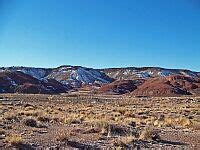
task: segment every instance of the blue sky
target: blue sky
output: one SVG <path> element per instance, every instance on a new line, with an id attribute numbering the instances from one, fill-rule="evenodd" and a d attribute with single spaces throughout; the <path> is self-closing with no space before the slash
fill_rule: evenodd
<path id="1" fill-rule="evenodd" d="M 104 0 L 0 0 L 0 66 L 24 66 L 47 67 L 55 67 L 61 65 L 79 65 L 97 68 L 134 66 L 138 67 L 143 66 L 155 66 L 171 68 L 185 68 L 193 70 L 200 71 L 200 0 Z"/>

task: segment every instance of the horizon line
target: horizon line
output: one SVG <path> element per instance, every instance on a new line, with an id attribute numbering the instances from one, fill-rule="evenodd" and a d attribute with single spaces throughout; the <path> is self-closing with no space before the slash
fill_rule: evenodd
<path id="1" fill-rule="evenodd" d="M 108 67 L 102 67 L 96 68 L 98 67 L 92 67 L 77 65 L 59 65 L 56 67 L 57 66 L 53 67 L 54 66 L 50 67 L 45 67 L 29 66 L 18 65 L 14 66 L 15 65 L 11 66 L 0 66 L 0 68 L 8 68 L 17 67 L 32 68 L 48 69 L 53 69 L 66 66 L 78 67 L 82 67 L 96 69 L 114 69 L 129 68 L 139 68 L 137 69 L 142 68 L 157 68 L 161 69 L 174 70 L 186 70 L 194 72 L 200 73 L 200 71 L 196 71 L 196 70 L 194 71 L 193 69 L 179 68 L 172 68 L 157 66 L 122 66 L 118 67 L 120 66 Z"/>

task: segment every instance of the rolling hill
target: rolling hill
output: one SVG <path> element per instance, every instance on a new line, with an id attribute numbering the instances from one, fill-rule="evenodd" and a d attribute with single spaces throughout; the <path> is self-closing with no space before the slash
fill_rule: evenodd
<path id="1" fill-rule="evenodd" d="M 79 66 L 72 66 L 67 65 L 54 68 L 43 68 L 21 67 L 4 67 L 0 68 L 0 93 L 34 93 L 55 94 L 68 92 L 73 89 L 79 90 L 81 88 L 86 87 L 91 90 L 94 86 L 97 93 L 106 94 L 129 94 L 132 96 L 170 96 L 193 95 L 199 95 L 200 91 L 200 73 L 188 70 L 180 69 L 168 69 L 156 67 L 146 67 L 138 68 L 134 67 L 120 68 L 116 68 L 96 69 Z"/>

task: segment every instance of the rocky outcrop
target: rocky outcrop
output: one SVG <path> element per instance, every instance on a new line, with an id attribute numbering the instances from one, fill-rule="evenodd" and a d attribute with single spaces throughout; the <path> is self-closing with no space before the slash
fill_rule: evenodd
<path id="1" fill-rule="evenodd" d="M 138 96 L 138 95 L 143 96 L 173 96 L 188 95 L 192 95 L 199 94 L 195 92 L 195 91 L 200 88 L 198 80 L 198 78 L 187 77 L 178 75 L 175 76 L 173 74 L 172 76 L 157 78 L 152 78 L 147 80 L 141 85 L 137 87 L 137 89 L 132 92 L 131 95 Z"/>
<path id="2" fill-rule="evenodd" d="M 137 88 L 136 86 L 136 82 L 131 80 L 117 80 L 109 84 L 104 85 L 96 91 L 99 93 L 108 94 L 122 94 L 129 93 L 131 92 Z"/>

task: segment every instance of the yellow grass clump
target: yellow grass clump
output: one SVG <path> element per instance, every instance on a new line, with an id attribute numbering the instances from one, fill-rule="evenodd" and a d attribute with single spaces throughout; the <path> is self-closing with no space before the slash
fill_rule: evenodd
<path id="1" fill-rule="evenodd" d="M 5 138 L 5 142 L 6 142 L 11 145 L 16 146 L 14 145 L 18 145 L 22 143 L 22 137 L 21 136 L 16 134 L 11 134 L 13 135 L 10 135 Z"/>

